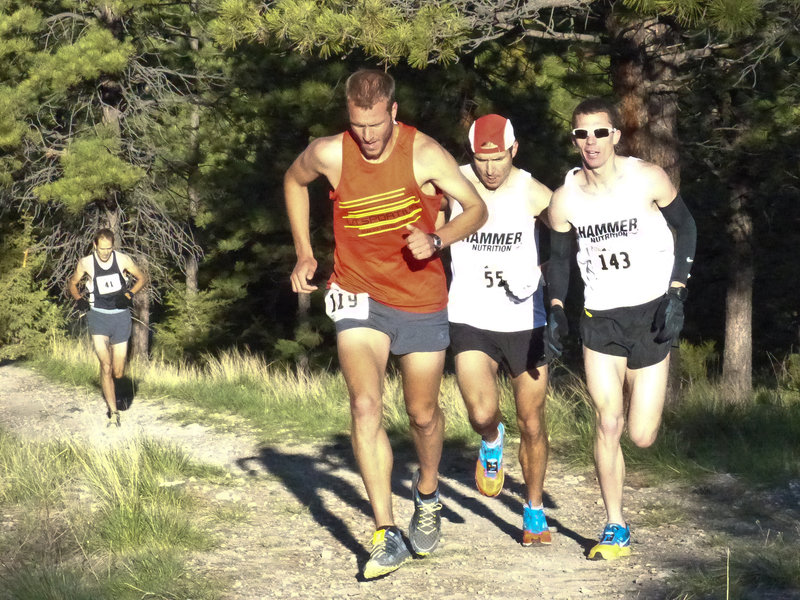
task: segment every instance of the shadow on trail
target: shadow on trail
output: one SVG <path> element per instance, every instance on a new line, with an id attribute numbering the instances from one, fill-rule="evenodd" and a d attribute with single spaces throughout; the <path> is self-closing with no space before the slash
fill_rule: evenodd
<path id="1" fill-rule="evenodd" d="M 366 520 L 372 520 L 372 511 L 361 484 L 355 486 L 335 473 L 339 468 L 358 473 L 348 436 L 339 436 L 321 447 L 316 455 L 295 454 L 274 446 L 261 447 L 258 455 L 237 459 L 237 466 L 245 472 L 255 473 L 257 464 L 276 477 L 306 507 L 316 523 L 330 532 L 332 536 L 357 557 L 361 566 L 368 558 L 367 545 L 355 537 L 343 518 L 324 505 L 322 497 L 324 491 L 334 494 L 338 500 L 362 514 Z M 445 522 L 465 524 L 467 512 L 487 521 L 517 543 L 522 540 L 521 511 L 524 495 L 524 484 L 508 477 L 505 491 L 495 500 L 502 503 L 512 511 L 519 514 L 519 523 L 510 523 L 474 494 L 467 494 L 460 488 L 474 489 L 474 452 L 446 446 L 441 465 L 440 494 L 443 506 L 441 515 Z M 408 442 L 393 443 L 394 463 L 391 484 L 395 502 L 410 502 L 412 477 L 417 468 L 416 455 Z M 583 537 L 554 519 L 550 521 L 559 533 L 574 540 L 586 550 L 593 541 Z M 545 506 L 552 509 L 555 505 L 551 497 L 545 493 Z M 405 532 L 409 523 L 397 521 L 397 525 Z"/>
<path id="2" fill-rule="evenodd" d="M 135 394 L 135 385 L 132 379 L 129 376 L 125 375 L 122 377 L 114 380 L 115 393 L 118 410 L 124 411 L 129 409 L 133 405 Z"/>
<path id="3" fill-rule="evenodd" d="M 371 509 L 360 490 L 355 489 L 350 483 L 332 474 L 331 471 L 343 467 L 353 467 L 350 447 L 334 442 L 323 447 L 317 456 L 287 453 L 274 447 L 261 447 L 259 455 L 237 459 L 237 464 L 244 472 L 252 472 L 252 463 L 257 462 L 282 481 L 286 488 L 306 507 L 317 524 L 326 529 L 345 547 L 357 556 L 360 562 L 365 561 L 368 555 L 363 544 L 356 539 L 344 521 L 324 505 L 320 494 L 320 490 L 327 490 L 335 494 L 339 499 L 367 516 L 371 516 Z"/>

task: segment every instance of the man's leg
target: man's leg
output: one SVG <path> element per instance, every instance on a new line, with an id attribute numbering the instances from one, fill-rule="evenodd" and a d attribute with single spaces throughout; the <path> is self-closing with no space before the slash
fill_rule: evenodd
<path id="1" fill-rule="evenodd" d="M 382 398 L 383 380 L 388 359 L 390 341 L 388 336 L 376 330 L 365 328 L 355 328 L 342 331 L 337 336 L 338 353 L 341 369 L 349 391 L 352 422 L 352 444 L 355 456 L 373 512 L 376 528 L 394 525 L 391 498 L 391 485 L 390 481 L 393 459 L 391 447 L 382 423 Z"/>
<path id="2" fill-rule="evenodd" d="M 548 366 L 537 367 L 537 378 L 533 377 L 530 372 L 525 372 L 511 380 L 517 408 L 517 421 L 520 433 L 520 442 L 519 459 L 527 489 L 527 499 L 534 507 L 543 503 L 543 488 L 549 449 L 545 416 L 545 399 L 547 387 Z"/>
<path id="3" fill-rule="evenodd" d="M 111 354 L 112 374 L 114 379 L 120 379 L 124 374 L 125 365 L 127 356 L 128 345 L 128 341 L 115 344 L 110 346 L 111 350 Z"/>
<path id="4" fill-rule="evenodd" d="M 420 474 L 417 488 L 421 494 L 429 494 L 435 492 L 438 486 L 438 472 L 442 451 L 444 432 L 444 417 L 439 404 L 439 393 L 445 358 L 445 350 L 436 352 L 416 352 L 399 356 L 399 362 L 402 376 L 405 405 L 409 418 L 411 433 L 420 466 Z"/>
<path id="5" fill-rule="evenodd" d="M 100 335 L 92 335 L 92 340 L 95 352 L 99 360 L 100 366 L 100 370 L 101 386 L 104 399 L 110 412 L 113 412 L 117 410 L 114 384 L 112 375 L 113 373 L 112 358 L 109 343 L 109 337 Z"/>
<path id="6" fill-rule="evenodd" d="M 656 438 L 660 424 L 665 400 L 669 366 L 669 355 L 660 362 L 644 368 L 633 370 L 629 369 L 626 374 L 626 380 L 630 393 L 630 406 L 628 412 L 628 434 L 632 441 L 639 447 L 648 447 L 653 444 Z"/>
<path id="7" fill-rule="evenodd" d="M 444 431 L 444 418 L 438 400 L 445 355 L 444 350 L 435 352 L 416 352 L 400 356 L 399 361 L 402 375 L 405 404 L 409 418 L 411 434 L 416 448 L 420 469 L 414 475 L 412 481 L 412 495 L 414 510 L 409 526 L 408 533 L 412 548 L 418 555 L 425 556 L 433 552 L 438 546 L 441 534 L 441 505 L 438 492 L 438 472 L 442 451 Z"/>
<path id="8" fill-rule="evenodd" d="M 584 347 L 584 358 L 587 386 L 596 414 L 596 431 L 594 443 L 594 452 L 596 469 L 609 523 L 625 524 L 622 512 L 622 490 L 625 473 L 624 460 L 620 444 L 620 440 L 624 427 L 623 387 L 627 358 L 600 353 Z"/>
<path id="9" fill-rule="evenodd" d="M 455 357 L 455 367 L 458 386 L 466 407 L 472 428 L 477 433 L 487 442 L 495 441 L 498 433 L 497 428 L 500 422 L 501 418 L 496 380 L 498 365 L 493 359 L 483 352 L 475 350 L 459 352 Z"/>

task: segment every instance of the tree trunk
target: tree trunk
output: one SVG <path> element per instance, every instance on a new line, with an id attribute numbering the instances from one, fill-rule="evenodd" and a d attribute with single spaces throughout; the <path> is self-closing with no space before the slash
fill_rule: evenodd
<path id="1" fill-rule="evenodd" d="M 149 361 L 150 307 L 150 296 L 146 293 L 134 295 L 133 321 L 131 337 L 131 356 L 145 362 Z"/>
<path id="2" fill-rule="evenodd" d="M 195 182 L 199 169 L 199 142 L 200 108 L 195 104 L 191 109 L 189 141 L 190 147 L 189 170 L 187 186 L 187 190 L 189 201 L 189 227 L 193 229 L 199 208 L 199 193 Z M 198 263 L 197 256 L 191 251 L 185 260 L 186 280 L 186 291 L 189 296 L 195 295 L 198 290 Z"/>
<path id="3" fill-rule="evenodd" d="M 674 81 L 677 76 L 677 65 L 674 59 L 677 53 L 677 36 L 672 26 L 656 19 L 630 19 L 612 11 L 606 20 L 607 28 L 611 38 L 611 78 L 614 91 L 619 99 L 619 126 L 621 130 L 619 153 L 637 157 L 660 166 L 666 171 L 676 188 L 680 185 L 677 128 L 677 96 L 674 90 Z M 667 404 L 677 401 L 680 388 L 680 350 L 676 347 L 671 350 L 669 377 L 667 388 Z"/>
<path id="4" fill-rule="evenodd" d="M 607 21 L 608 30 L 612 40 L 611 57 L 611 78 L 614 91 L 619 99 L 619 113 L 621 134 L 620 153 L 634 156 L 661 166 L 669 175 L 677 188 L 680 180 L 677 133 L 677 96 L 674 89 L 674 81 L 677 75 L 677 66 L 673 59 L 676 54 L 677 36 L 671 25 L 654 19 L 629 20 L 612 12 Z"/>
<path id="5" fill-rule="evenodd" d="M 199 206 L 199 193 L 195 181 L 199 172 L 200 152 L 199 130 L 200 126 L 200 108 L 195 101 L 192 105 L 190 117 L 187 190 L 189 201 L 189 227 L 194 228 Z M 197 294 L 198 288 L 198 262 L 197 257 L 194 253 L 190 253 L 186 260 L 185 266 L 186 272 L 186 290 L 188 297 Z M 194 56 L 195 60 L 199 60 L 199 42 L 198 31 L 192 25 L 189 37 L 189 46 Z M 198 11 L 197 1 L 193 1 L 189 4 L 191 12 L 196 15 Z M 198 93 L 195 88 L 194 93 Z"/>
<path id="6" fill-rule="evenodd" d="M 311 303 L 311 294 L 305 293 L 297 293 L 298 301 L 297 320 L 298 328 L 302 328 L 309 324 L 309 318 Z M 298 374 L 303 373 L 307 373 L 309 368 L 309 362 L 308 353 L 304 351 L 296 357 L 296 365 Z"/>
<path id="7" fill-rule="evenodd" d="M 731 214 L 727 229 L 731 245 L 731 250 L 728 255 L 728 283 L 726 299 L 726 311 L 725 338 L 723 360 L 723 386 L 731 403 L 742 403 L 748 399 L 752 389 L 752 300 L 754 272 L 752 235 L 753 231 L 752 220 L 747 210 L 747 188 L 741 184 L 732 189 Z"/>

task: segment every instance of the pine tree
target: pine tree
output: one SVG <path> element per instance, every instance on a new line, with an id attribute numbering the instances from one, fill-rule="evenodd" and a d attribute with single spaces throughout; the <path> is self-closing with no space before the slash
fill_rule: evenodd
<path id="1" fill-rule="evenodd" d="M 0 304 L 0 359 L 14 359 L 33 356 L 49 347 L 56 338 L 60 338 L 64 332 L 65 314 L 49 295 L 42 282 L 37 281 L 35 275 L 41 267 L 44 258 L 41 252 L 31 252 L 35 247 L 31 219 L 21 219 L 19 228 L 13 229 L 8 226 L 0 227 Z"/>

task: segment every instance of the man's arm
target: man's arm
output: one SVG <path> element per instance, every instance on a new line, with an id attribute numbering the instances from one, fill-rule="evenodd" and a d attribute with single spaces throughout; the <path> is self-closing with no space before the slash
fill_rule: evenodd
<path id="1" fill-rule="evenodd" d="M 68 291 L 71 297 L 75 300 L 80 300 L 82 297 L 80 292 L 77 287 L 87 272 L 86 268 L 85 268 L 83 259 L 80 259 L 73 274 L 68 281 Z"/>
<path id="2" fill-rule="evenodd" d="M 417 180 L 426 183 L 430 182 L 445 195 L 461 205 L 462 213 L 436 229 L 435 233 L 442 240 L 442 248 L 446 247 L 476 231 L 487 221 L 488 213 L 485 204 L 472 184 L 463 176 L 454 158 L 441 146 L 430 137 L 418 132 L 414 148 L 414 169 Z M 411 233 L 407 239 L 408 246 L 415 258 L 422 259 L 432 256 L 435 251 L 430 235 L 410 225 Z"/>
<path id="3" fill-rule="evenodd" d="M 672 184 L 667 175 L 660 167 L 654 167 L 652 171 L 654 195 L 654 201 L 670 227 L 674 230 L 675 234 L 674 264 L 670 279 L 670 287 L 685 287 L 693 264 L 696 247 L 697 230 L 695 222 L 680 194 Z"/>
<path id="4" fill-rule="evenodd" d="M 120 265 L 124 271 L 128 272 L 135 280 L 134 285 L 128 290 L 131 295 L 132 296 L 139 292 L 147 283 L 148 279 L 146 275 L 136 264 L 130 256 L 121 254 L 122 258 Z"/>
<path id="5" fill-rule="evenodd" d="M 292 290 L 297 293 L 311 293 L 318 287 L 309 283 L 314 276 L 318 264 L 314 256 L 310 238 L 310 206 L 308 185 L 322 175 L 326 175 L 334 187 L 338 182 L 338 176 L 341 172 L 341 136 L 334 136 L 315 140 L 297 157 L 284 176 L 284 196 L 297 258 L 296 264 L 291 275 Z M 337 163 L 336 142 L 338 141 L 338 173 L 336 173 Z"/>
<path id="6" fill-rule="evenodd" d="M 568 219 L 567 199 L 562 186 L 553 194 L 548 209 L 550 232 L 550 258 L 547 264 L 546 275 L 547 286 L 550 303 L 545 333 L 546 354 L 551 359 L 560 357 L 564 349 L 563 341 L 569 331 L 568 320 L 565 313 L 563 303 L 567 295 L 570 275 L 570 257 L 572 237 L 570 233 L 571 225 Z"/>
<path id="7" fill-rule="evenodd" d="M 571 225 L 567 217 L 566 199 L 563 188 L 559 188 L 553 195 L 549 205 L 548 212 L 550 232 L 550 258 L 547 264 L 546 278 L 551 306 L 563 306 L 563 302 L 567 294 L 570 274 L 570 256 L 572 237 L 570 233 Z"/>

